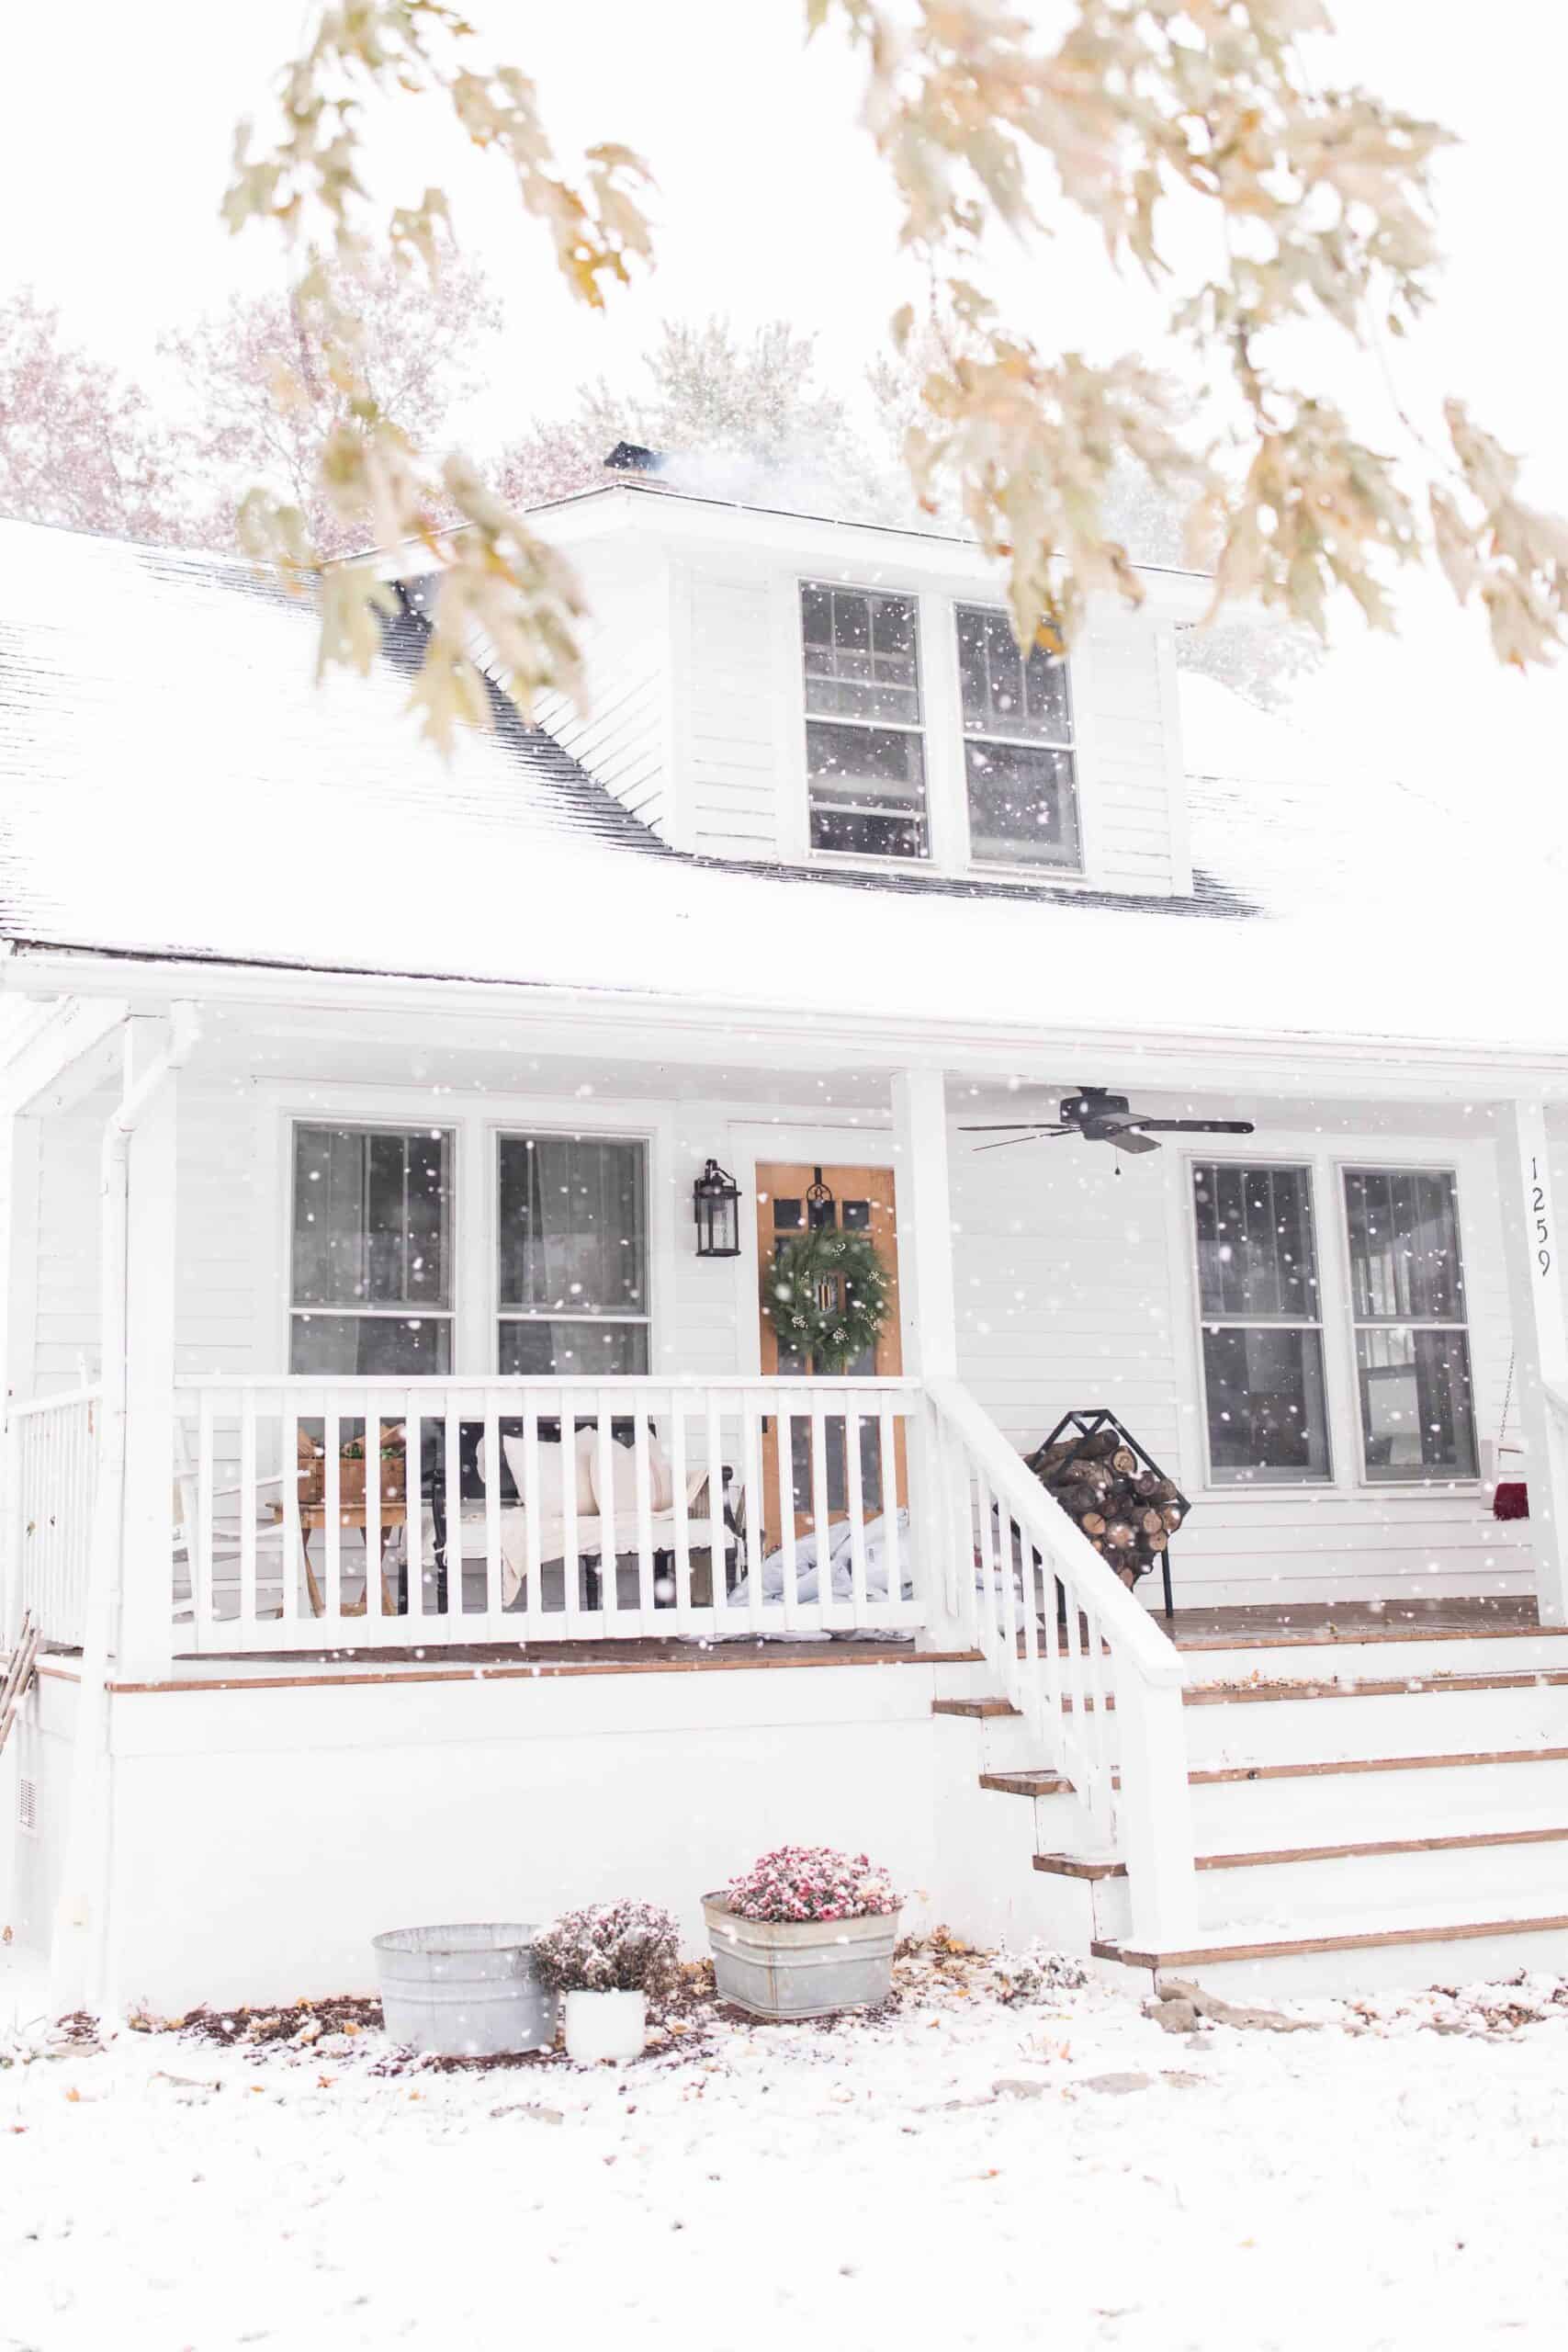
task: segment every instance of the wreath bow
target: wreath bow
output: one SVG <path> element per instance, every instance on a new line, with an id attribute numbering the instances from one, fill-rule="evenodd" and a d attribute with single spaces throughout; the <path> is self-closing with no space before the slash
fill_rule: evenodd
<path id="1" fill-rule="evenodd" d="M 865 1234 L 824 1227 L 796 1236 L 782 1247 L 763 1279 L 763 1305 L 781 1346 L 804 1353 L 819 1371 L 838 1372 L 875 1345 L 888 1316 L 891 1288 L 889 1277 L 873 1242 Z"/>

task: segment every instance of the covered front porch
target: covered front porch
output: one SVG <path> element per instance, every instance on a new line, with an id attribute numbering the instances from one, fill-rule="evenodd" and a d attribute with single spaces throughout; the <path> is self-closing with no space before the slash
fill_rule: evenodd
<path id="1" fill-rule="evenodd" d="M 649 1027 L 583 1007 L 454 1016 L 438 1000 L 403 1012 L 263 1002 L 229 986 L 158 1013 L 96 998 L 55 1007 L 11 1076 L 10 1611 L 28 1604 L 51 1645 L 82 1642 L 94 1552 L 117 1558 L 113 1651 L 147 1676 L 181 1656 L 811 1634 L 947 1637 L 983 1530 L 960 1537 L 942 1482 L 974 1476 L 941 1435 L 952 1389 L 1017 1464 L 1075 1408 L 1111 1410 L 1192 1504 L 1168 1555 L 1179 1609 L 1333 1607 L 1529 1598 L 1552 1623 L 1564 1615 L 1555 1489 L 1562 1447 L 1562 1315 L 1545 1094 L 1483 1097 L 1469 1068 L 1361 1066 L 1322 1051 L 1315 1069 L 1265 1051 L 1092 1047 L 1095 1069 L 1152 1115 L 1250 1120 L 1250 1136 L 1181 1135 L 1134 1157 L 1073 1135 L 996 1142 L 998 1122 L 1048 1120 L 1082 1043 L 1016 1050 L 978 1043 L 901 1066 L 875 1035 Z M 865 1234 L 886 1269 L 890 1300 L 875 1344 L 833 1373 L 780 1343 L 762 1278 L 775 1250 L 821 1220 Z M 739 1195 L 723 1255 L 699 1248 L 692 1188 L 716 1161 Z M 1497 1478 L 1529 1487 L 1529 1518 L 1493 1517 Z"/>

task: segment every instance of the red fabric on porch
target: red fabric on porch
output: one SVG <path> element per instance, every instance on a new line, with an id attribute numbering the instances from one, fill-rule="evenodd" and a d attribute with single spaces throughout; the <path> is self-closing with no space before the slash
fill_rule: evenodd
<path id="1" fill-rule="evenodd" d="M 1529 1518 L 1529 1514 L 1527 1483 L 1520 1481 L 1505 1481 L 1499 1483 L 1495 1491 L 1492 1510 L 1495 1519 L 1504 1521 Z"/>

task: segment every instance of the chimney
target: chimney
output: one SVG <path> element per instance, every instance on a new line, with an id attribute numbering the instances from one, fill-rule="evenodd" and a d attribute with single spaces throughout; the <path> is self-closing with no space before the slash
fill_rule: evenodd
<path id="1" fill-rule="evenodd" d="M 623 440 L 617 444 L 604 461 L 604 469 L 643 475 L 655 475 L 661 472 L 665 460 L 660 454 L 644 447 Z"/>

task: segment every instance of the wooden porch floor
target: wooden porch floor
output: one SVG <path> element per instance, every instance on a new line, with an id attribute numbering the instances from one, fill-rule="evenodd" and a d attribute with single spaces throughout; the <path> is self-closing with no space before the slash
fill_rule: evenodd
<path id="1" fill-rule="evenodd" d="M 1536 1634 L 1542 1629 L 1534 1596 L 1467 1596 L 1428 1600 L 1229 1606 L 1178 1609 L 1173 1619 L 1156 1618 L 1179 1649 L 1278 1647 L 1297 1645 Z"/>
<path id="2" fill-rule="evenodd" d="M 168 1682 L 114 1684 L 116 1690 L 285 1687 L 302 1683 L 550 1678 L 583 1676 L 974 1662 L 978 1651 L 917 1651 L 912 1637 L 830 1638 L 636 1639 L 538 1644 L 476 1644 L 412 1652 L 406 1647 L 308 1648 L 268 1654 L 216 1654 L 176 1659 Z M 1173 1620 L 1155 1619 L 1182 1652 L 1343 1644 L 1538 1635 L 1568 1630 L 1541 1626 L 1533 1597 L 1473 1597 L 1368 1603 L 1244 1605 L 1179 1609 Z M 80 1668 L 76 1654 L 44 1654 L 39 1671 L 75 1680 Z"/>

